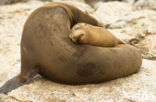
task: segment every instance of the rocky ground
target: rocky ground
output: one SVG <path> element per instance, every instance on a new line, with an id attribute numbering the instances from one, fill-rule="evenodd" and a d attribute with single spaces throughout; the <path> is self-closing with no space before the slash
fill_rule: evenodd
<path id="1" fill-rule="evenodd" d="M 0 93 L 0 102 L 155 102 L 156 98 L 156 24 L 156 6 L 148 6 L 143 3 L 139 3 L 135 6 L 129 3 L 113 1 L 109 2 L 105 2 L 101 1 L 91 5 L 91 6 L 85 3 L 84 0 L 73 0 L 69 1 L 65 0 L 52 0 L 55 1 L 62 1 L 73 5 L 77 7 L 83 11 L 88 13 L 93 16 L 108 27 L 108 31 L 109 30 L 117 37 L 127 43 L 129 43 L 138 48 L 142 52 L 143 58 L 143 63 L 140 71 L 136 74 L 123 78 L 99 84 L 94 84 L 75 86 L 66 85 L 55 83 L 51 81 L 45 79 L 39 76 L 32 82 L 19 88 L 12 91 L 6 95 Z M 20 69 L 20 42 L 23 26 L 27 18 L 32 11 L 38 7 L 50 1 L 36 1 L 32 1 L 27 2 L 19 3 L 8 5 L 1 5 L 0 8 L 0 86 L 9 79 L 13 77 L 19 73 Z M 155 5 L 155 1 L 149 5 Z M 139 0 L 144 1 L 146 0 Z"/>

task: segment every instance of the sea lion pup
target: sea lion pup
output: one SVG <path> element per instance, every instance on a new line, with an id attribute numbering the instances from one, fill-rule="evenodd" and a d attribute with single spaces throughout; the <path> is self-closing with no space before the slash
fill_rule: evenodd
<path id="1" fill-rule="evenodd" d="M 89 24 L 83 23 L 79 23 L 75 25 L 74 25 L 69 36 L 72 40 L 73 42 L 78 43 L 87 44 L 96 46 L 109 47 L 113 47 L 120 44 L 123 44 L 123 42 L 115 37 L 115 36 L 104 27 L 100 27 L 91 25 Z"/>
<path id="2" fill-rule="evenodd" d="M 50 3 L 37 9 L 29 16 L 24 26 L 22 35 L 21 44 L 21 70 L 20 74 L 6 82 L 0 89 L 0 93 L 6 93 L 14 89 L 31 81 L 34 76 L 38 73 L 47 78 L 53 81 L 62 83 L 67 84 L 80 84 L 97 83 L 122 77 L 138 72 L 141 66 L 142 60 L 140 52 L 135 48 L 129 45 L 123 44 L 118 45 L 120 46 L 109 48 L 86 45 L 78 45 L 73 43 L 69 37 L 70 31 L 73 26 L 74 25 L 81 22 L 90 24 L 96 26 L 102 26 L 97 20 L 74 7 L 66 4 L 60 3 Z"/>

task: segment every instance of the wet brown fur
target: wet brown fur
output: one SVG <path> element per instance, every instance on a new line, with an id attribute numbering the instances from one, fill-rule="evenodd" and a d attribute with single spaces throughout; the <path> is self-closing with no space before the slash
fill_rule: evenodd
<path id="1" fill-rule="evenodd" d="M 78 45 L 73 43 L 69 37 L 70 29 L 76 24 L 81 22 L 89 24 L 96 26 L 101 26 L 103 25 L 92 17 L 84 13 L 78 9 L 72 6 L 66 4 L 60 3 L 50 3 L 37 9 L 29 16 L 24 26 L 21 42 L 21 73 L 17 76 L 11 79 L 4 84 L 0 89 L 0 93 L 6 93 L 20 86 L 29 82 L 38 73 L 51 80 L 57 82 L 67 84 L 80 84 L 97 83 L 106 81 L 129 75 L 138 72 L 141 66 L 142 58 L 140 52 L 134 47 L 126 44 L 122 44 L 115 47 L 110 47 L 112 48 L 94 46 L 86 45 Z"/>

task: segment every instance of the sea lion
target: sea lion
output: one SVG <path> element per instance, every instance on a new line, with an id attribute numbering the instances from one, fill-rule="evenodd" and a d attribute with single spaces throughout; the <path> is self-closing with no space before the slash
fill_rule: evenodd
<path id="1" fill-rule="evenodd" d="M 72 6 L 62 3 L 50 3 L 37 9 L 29 16 L 24 26 L 22 35 L 21 44 L 21 70 L 20 74 L 13 78 L 7 81 L 0 89 L 0 93 L 6 93 L 18 87 L 27 83 L 32 80 L 34 76 L 38 73 L 51 80 L 57 82 L 67 84 L 74 84 L 72 85 L 82 84 L 97 83 L 106 81 L 129 75 L 137 72 L 140 68 L 142 62 L 142 58 L 140 53 L 137 49 L 132 46 L 125 44 L 119 44 L 118 46 L 109 48 L 105 47 L 94 46 L 82 44 L 81 45 L 73 43 L 69 37 L 70 31 L 73 26 L 74 25 L 81 22 L 89 24 L 96 26 L 104 26 L 92 17 L 84 13 L 78 9 Z"/>
<path id="2" fill-rule="evenodd" d="M 72 40 L 72 41 L 76 43 L 87 44 L 96 46 L 107 47 L 113 47 L 120 44 L 125 44 L 120 40 L 118 39 L 110 32 L 104 27 L 100 27 L 91 25 L 89 24 L 83 23 L 79 23 L 75 25 L 74 25 L 72 29 L 71 30 L 71 34 L 70 32 L 69 36 Z"/>

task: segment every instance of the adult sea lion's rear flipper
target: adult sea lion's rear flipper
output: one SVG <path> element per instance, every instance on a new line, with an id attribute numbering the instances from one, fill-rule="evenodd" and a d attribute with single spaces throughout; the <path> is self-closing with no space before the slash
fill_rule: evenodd
<path id="1" fill-rule="evenodd" d="M 5 94 L 14 89 L 26 83 L 27 82 L 22 82 L 19 75 L 9 80 L 1 87 L 0 88 L 0 93 L 4 93 Z"/>
<path id="2" fill-rule="evenodd" d="M 17 76 L 16 76 L 9 80 L 1 87 L 0 88 L 0 93 L 6 94 L 7 93 L 21 86 L 30 82 L 36 74 L 31 75 L 28 77 L 26 79 L 21 76 L 21 74 Z"/>

